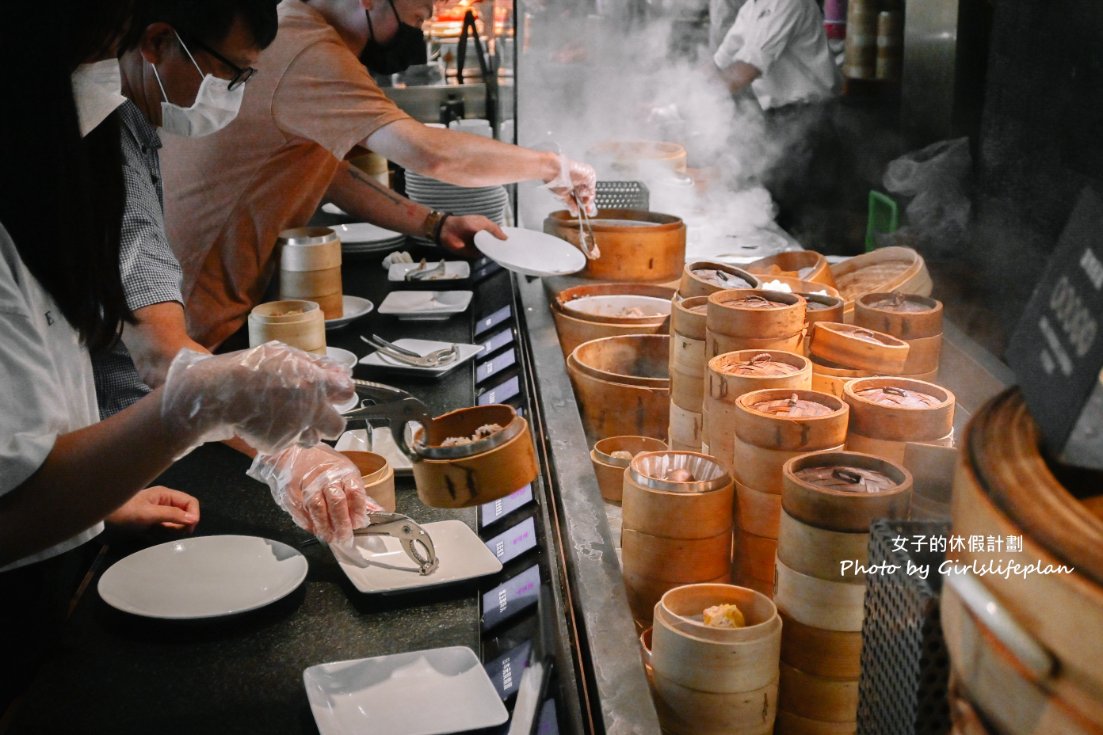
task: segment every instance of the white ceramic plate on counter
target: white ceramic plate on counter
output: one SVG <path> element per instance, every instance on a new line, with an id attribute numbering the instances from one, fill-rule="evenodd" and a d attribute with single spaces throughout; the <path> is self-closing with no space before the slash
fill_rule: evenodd
<path id="1" fill-rule="evenodd" d="M 380 243 L 388 243 L 397 239 L 401 239 L 405 237 L 402 233 L 385 229 L 373 224 L 364 222 L 335 225 L 329 226 L 337 235 L 343 243 L 371 244 Z"/>
<path id="2" fill-rule="evenodd" d="M 406 554 L 399 539 L 388 536 L 356 536 L 355 541 L 359 559 L 349 560 L 335 547 L 331 547 L 341 568 L 361 593 L 384 594 L 416 591 L 494 574 L 502 569 L 502 564 L 477 535 L 464 522 L 457 520 L 447 520 L 422 525 L 432 540 L 439 562 L 438 568 L 430 575 L 420 576 L 417 565 Z"/>
<path id="3" fill-rule="evenodd" d="M 381 735 L 441 735 L 497 726 L 507 721 L 508 714 L 489 677 L 474 651 L 467 647 L 456 646 L 316 665 L 304 670 L 303 680 L 313 715 L 321 735 L 359 735 L 363 733 L 377 733 Z"/>
<path id="4" fill-rule="evenodd" d="M 379 309 L 380 314 L 393 315 L 400 319 L 415 320 L 442 320 L 465 311 L 471 303 L 473 292 L 469 290 L 458 290 L 456 291 L 393 291 L 386 296 Z"/>
<path id="5" fill-rule="evenodd" d="M 444 376 L 483 351 L 483 345 L 456 343 L 457 357 L 450 363 L 437 367 L 419 367 L 403 363 L 380 352 L 373 352 L 360 359 L 360 364 L 383 369 L 400 374 L 440 377 Z M 449 347 L 452 343 L 440 341 L 424 340 L 413 338 L 402 338 L 392 342 L 397 346 L 417 353 L 421 355 L 426 355 L 436 350 Z"/>
<path id="6" fill-rule="evenodd" d="M 328 330 L 338 329 L 346 326 L 354 320 L 367 315 L 373 310 L 374 306 L 370 300 L 352 295 L 343 295 L 342 300 L 343 308 L 341 317 L 333 319 L 325 320 L 325 328 Z"/>
<path id="7" fill-rule="evenodd" d="M 168 542 L 141 550 L 112 565 L 98 581 L 98 591 L 104 601 L 115 608 L 131 614 L 160 619 L 202 619 L 236 614 L 263 607 L 288 595 L 301 584 L 307 573 L 307 561 L 299 551 L 283 543 L 258 537 L 233 535 L 195 537 Z"/>
<path id="8" fill-rule="evenodd" d="M 573 274 L 586 267 L 586 257 L 582 252 L 565 240 L 537 231 L 511 227 L 502 227 L 508 239 L 500 240 L 488 231 L 479 231 L 474 238 L 476 247 L 485 255 L 505 268 L 525 275 L 540 276 L 552 276 Z"/>
<path id="9" fill-rule="evenodd" d="M 358 360 L 357 356 L 351 351 L 331 346 L 327 346 L 326 351 L 326 357 L 342 365 L 349 367 L 350 369 L 354 368 Z"/>
<path id="10" fill-rule="evenodd" d="M 420 282 L 430 283 L 440 281 L 467 279 L 470 275 L 470 265 L 465 261 L 445 261 L 444 272 L 438 277 L 426 279 Z M 427 261 L 423 267 L 420 263 L 392 263 L 388 269 L 388 280 L 394 282 L 405 282 L 407 273 L 420 269 L 431 269 L 439 263 L 439 259 L 434 261 Z"/>

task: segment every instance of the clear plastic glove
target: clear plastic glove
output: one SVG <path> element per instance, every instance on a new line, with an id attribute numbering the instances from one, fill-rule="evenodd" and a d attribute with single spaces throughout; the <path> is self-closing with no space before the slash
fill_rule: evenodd
<path id="1" fill-rule="evenodd" d="M 163 389 L 161 412 L 165 426 L 191 448 L 205 442 L 229 439 L 236 435 L 262 453 L 275 454 L 295 444 L 310 446 L 325 438 L 337 437 L 343 430 L 346 422 L 332 405 L 347 402 L 355 393 L 349 368 L 275 341 L 246 350 L 220 355 L 208 355 L 182 349 L 170 366 Z"/>
<path id="2" fill-rule="evenodd" d="M 591 165 L 580 162 L 572 161 L 560 152 L 559 157 L 559 173 L 545 184 L 550 191 L 564 202 L 569 212 L 574 216 L 579 215 L 579 201 L 585 208 L 586 213 L 592 216 L 597 215 L 596 198 L 596 173 Z"/>
<path id="3" fill-rule="evenodd" d="M 329 544 L 339 544 L 351 548 L 354 530 L 367 524 L 367 513 L 383 509 L 365 493 L 360 470 L 348 458 L 323 443 L 309 448 L 293 446 L 274 456 L 258 454 L 248 472 L 249 476 L 268 485 L 277 504 L 289 513 L 296 524 Z"/>

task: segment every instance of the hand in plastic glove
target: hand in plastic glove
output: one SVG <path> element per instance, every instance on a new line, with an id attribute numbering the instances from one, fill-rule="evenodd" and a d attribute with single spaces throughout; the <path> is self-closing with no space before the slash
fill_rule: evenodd
<path id="1" fill-rule="evenodd" d="M 440 238 L 441 246 L 460 255 L 468 257 L 476 257 L 480 254 L 474 245 L 474 237 L 477 232 L 485 230 L 501 240 L 507 239 L 505 234 L 497 224 L 485 217 L 476 215 L 461 216 L 453 215 L 446 218 L 441 229 Z"/>
<path id="2" fill-rule="evenodd" d="M 198 499 L 186 493 L 163 486 L 154 486 L 140 491 L 106 519 L 109 523 L 139 532 L 158 526 L 166 529 L 183 531 L 190 533 L 195 529 L 200 517 Z"/>
<path id="3" fill-rule="evenodd" d="M 349 368 L 274 341 L 246 350 L 220 355 L 206 355 L 183 349 L 171 363 L 163 389 L 161 412 L 165 426 L 192 447 L 205 442 L 229 439 L 236 435 L 262 453 L 274 454 L 294 444 L 309 446 L 324 438 L 337 437 L 346 423 L 332 405 L 346 402 L 355 394 Z"/>
<path id="4" fill-rule="evenodd" d="M 559 172 L 555 177 L 546 182 L 545 186 L 565 203 L 569 212 L 576 217 L 579 213 L 578 200 L 582 203 L 585 208 L 586 213 L 592 216 L 598 214 L 595 200 L 596 192 L 596 173 L 592 166 L 584 163 L 569 160 L 565 155 L 559 153 Z"/>
<path id="5" fill-rule="evenodd" d="M 289 513 L 296 524 L 328 543 L 351 544 L 354 530 L 367 524 L 367 512 L 383 509 L 365 493 L 360 470 L 348 458 L 324 444 L 308 448 L 293 446 L 274 456 L 258 454 L 248 472 L 249 477 L 267 483 L 277 504 Z"/>

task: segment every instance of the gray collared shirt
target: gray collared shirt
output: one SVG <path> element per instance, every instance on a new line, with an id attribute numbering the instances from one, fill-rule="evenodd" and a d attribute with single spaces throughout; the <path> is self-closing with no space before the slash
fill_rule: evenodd
<path id="1" fill-rule="evenodd" d="M 131 310 L 137 310 L 154 304 L 173 301 L 183 303 L 181 291 L 182 272 L 168 242 L 163 220 L 163 196 L 159 158 L 161 142 L 156 130 L 132 102 L 126 101 L 117 112 L 121 125 L 121 144 L 126 198 L 121 231 L 120 266 L 126 299 Z M 139 376 L 129 353 L 120 340 L 114 347 L 93 356 L 94 377 L 101 418 L 107 418 L 142 398 L 151 391 Z"/>

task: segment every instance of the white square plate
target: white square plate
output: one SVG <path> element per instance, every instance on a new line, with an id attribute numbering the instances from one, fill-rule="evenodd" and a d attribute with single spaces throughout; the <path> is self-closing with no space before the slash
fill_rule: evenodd
<path id="1" fill-rule="evenodd" d="M 413 375 L 424 375 L 432 377 L 439 377 L 449 373 L 460 365 L 471 359 L 484 350 L 482 345 L 457 343 L 457 357 L 450 363 L 437 367 L 419 367 L 406 364 L 378 352 L 373 352 L 360 359 L 360 364 L 381 368 L 398 373 Z M 403 338 L 393 341 L 393 344 L 422 355 L 426 355 L 436 350 L 448 347 L 452 343 L 411 338 Z"/>
<path id="2" fill-rule="evenodd" d="M 393 593 L 419 590 L 494 574 L 502 569 L 502 564 L 477 535 L 464 522 L 457 520 L 447 520 L 422 525 L 432 540 L 439 562 L 438 568 L 430 575 L 421 576 L 414 562 L 407 556 L 398 539 L 390 536 L 355 536 L 357 551 L 364 561 L 363 567 L 347 559 L 337 551 L 335 556 L 341 568 L 361 593 Z"/>
<path id="3" fill-rule="evenodd" d="M 391 735 L 442 735 L 496 726 L 508 720 L 508 714 L 481 662 L 471 648 L 456 646 L 317 665 L 304 670 L 303 680 L 312 712 L 321 735 L 357 735 L 370 732 Z"/>
<path id="4" fill-rule="evenodd" d="M 444 273 L 436 278 L 432 278 L 419 282 L 430 283 L 442 281 L 467 279 L 470 275 L 470 264 L 465 261 L 445 261 Z M 394 282 L 405 282 L 405 277 L 408 272 L 418 269 L 421 263 L 392 263 L 388 270 L 388 280 Z M 439 259 L 435 261 L 428 261 L 425 266 L 426 269 L 431 268 L 439 263 Z"/>
<path id="5" fill-rule="evenodd" d="M 473 292 L 469 290 L 458 290 L 454 291 L 393 291 L 387 295 L 379 308 L 379 313 L 397 316 L 400 319 L 446 319 L 455 314 L 461 313 L 467 309 L 473 297 Z"/>

